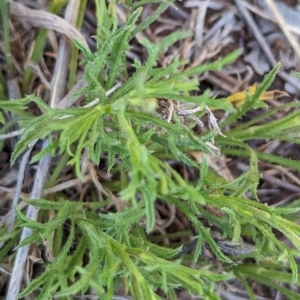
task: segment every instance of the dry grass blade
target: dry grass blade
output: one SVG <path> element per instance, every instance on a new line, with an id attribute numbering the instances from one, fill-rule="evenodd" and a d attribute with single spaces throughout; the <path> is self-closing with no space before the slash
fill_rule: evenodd
<path id="1" fill-rule="evenodd" d="M 66 36 L 63 36 L 59 46 L 59 53 L 52 81 L 52 85 L 53 89 L 51 97 L 51 106 L 55 107 L 56 103 L 64 96 L 66 83 L 70 49 L 70 43 L 68 43 Z M 16 299 L 17 300 L 21 284 L 26 261 L 30 245 L 27 245 L 18 249 L 8 290 L 7 300 Z M 49 172 L 49 168 L 51 160 L 51 155 L 47 154 L 40 160 L 37 172 L 36 173 L 34 184 L 31 194 L 31 199 L 39 199 L 42 194 L 46 178 Z M 66 28 L 76 28 L 70 25 L 76 23 L 80 5 L 78 0 L 71 0 L 68 4 L 66 11 L 66 21 L 62 22 L 67 24 Z M 37 220 L 38 208 L 29 205 L 26 217 L 32 220 Z M 32 234 L 32 230 L 25 227 L 22 232 L 21 241 L 28 237 Z M 38 15 L 36 20 L 43 21 L 41 19 L 42 12 L 36 12 L 32 10 L 28 10 L 25 8 L 32 19 L 37 13 Z M 72 36 L 82 39 L 82 35 L 78 36 L 77 31 L 71 30 Z M 48 146 L 48 141 L 44 141 L 43 149 Z M 52 18 L 45 18 L 49 22 Z M 38 25 L 38 22 L 34 24 Z M 12 10 L 16 13 L 16 11 Z"/>
<path id="2" fill-rule="evenodd" d="M 85 175 L 83 179 L 72 179 L 56 185 L 50 188 L 44 190 L 43 193 L 44 196 L 62 191 L 72 187 L 77 186 L 80 184 L 82 184 L 92 179 L 91 175 Z"/>
<path id="3" fill-rule="evenodd" d="M 276 23 L 276 21 L 273 16 L 271 16 L 260 8 L 245 1 L 241 1 L 242 4 L 249 10 L 259 16 L 265 19 L 273 22 Z M 293 33 L 300 35 L 300 28 L 289 24 L 285 24 L 288 29 Z"/>
<path id="4" fill-rule="evenodd" d="M 83 43 L 87 46 L 86 40 L 82 35 L 76 28 L 75 26 L 60 17 L 55 15 L 51 13 L 40 10 L 36 10 L 30 9 L 20 3 L 9 1 L 10 5 L 10 14 L 16 16 L 19 20 L 28 22 L 35 27 L 40 27 L 54 30 L 70 37 L 78 39 L 79 41 Z"/>
<path id="5" fill-rule="evenodd" d="M 282 31 L 285 35 L 295 52 L 298 56 L 300 59 L 300 48 L 299 44 L 295 38 L 290 31 L 283 17 L 273 0 L 265 0 L 268 6 L 273 13 L 277 22 L 278 26 L 280 27 Z"/>
<path id="6" fill-rule="evenodd" d="M 51 83 L 51 94 L 52 92 L 50 103 L 50 107 L 56 107 L 63 97 L 65 93 L 69 64 L 71 46 L 66 35 L 65 35 L 60 38 L 58 53 L 54 71 L 53 79 Z M 70 1 L 65 17 L 69 25 L 76 24 L 77 17 L 79 10 L 80 5 L 80 1 L 76 0 L 72 0 L 74 1 Z"/>
<path id="7" fill-rule="evenodd" d="M 28 253 L 30 246 L 29 244 L 18 249 L 15 260 L 14 265 L 9 284 L 8 291 L 6 299 L 9 300 L 14 299 L 18 299 L 18 296 L 22 280 Z M 40 161 L 38 171 L 37 169 L 36 178 L 31 195 L 31 199 L 38 199 L 42 194 L 43 188 L 48 172 L 49 164 L 50 166 L 51 156 L 46 154 Z M 38 208 L 31 206 L 29 206 L 26 216 L 32 220 L 36 220 L 38 213 Z M 28 237 L 32 234 L 32 229 L 25 227 L 22 232 L 20 241 L 22 241 Z"/>
<path id="8" fill-rule="evenodd" d="M 237 6 L 244 18 L 255 38 L 264 52 L 271 65 L 274 66 L 276 65 L 276 60 L 269 46 L 266 42 L 262 34 L 254 20 L 248 11 L 244 6 L 242 1 L 240 0 L 235 0 L 235 2 Z M 278 75 L 284 80 L 288 82 L 299 91 L 300 91 L 300 89 L 298 81 L 282 70 Z"/>
<path id="9" fill-rule="evenodd" d="M 11 211 L 6 224 L 7 228 L 7 233 L 10 233 L 12 229 L 15 222 L 15 218 L 16 214 L 15 215 L 14 205 L 17 205 L 21 194 L 22 185 L 24 177 L 25 169 L 27 164 L 33 147 L 35 143 L 32 143 L 29 148 L 27 152 L 23 155 L 20 165 L 18 174 L 18 178 L 17 185 L 15 189 L 11 207 Z M 1 249 L 4 243 L 5 242 L 3 242 L 1 244 L 0 242 L 0 247 Z"/>
<path id="10" fill-rule="evenodd" d="M 240 0 L 235 0 L 235 2 L 240 11 L 245 19 L 245 20 L 254 36 L 265 53 L 268 59 L 272 66 L 275 66 L 277 62 L 270 48 L 265 41 L 264 38 L 255 22 L 250 14 L 244 6 Z"/>
<path id="11" fill-rule="evenodd" d="M 197 18 L 195 30 L 195 39 L 198 46 L 200 48 L 202 47 L 203 39 L 204 28 L 205 18 L 207 12 L 208 2 L 210 1 L 205 1 L 201 6 L 199 5 Z M 199 54 L 196 56 L 199 56 L 200 52 Z"/>

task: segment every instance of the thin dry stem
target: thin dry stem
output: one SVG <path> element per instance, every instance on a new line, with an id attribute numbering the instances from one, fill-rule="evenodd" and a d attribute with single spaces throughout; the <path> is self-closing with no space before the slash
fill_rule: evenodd
<path id="1" fill-rule="evenodd" d="M 6 300 L 18 299 L 18 296 L 23 276 L 23 274 L 28 253 L 31 244 L 28 244 L 18 249 L 16 256 L 14 265 L 9 284 Z M 40 161 L 36 175 L 31 195 L 31 199 L 36 199 L 40 198 L 48 172 L 49 164 L 50 166 L 51 156 L 46 154 Z M 32 220 L 37 220 L 38 210 L 36 207 L 29 205 L 26 216 Z M 22 232 L 20 242 L 24 240 L 32 234 L 32 229 L 25 227 Z M 47 141 L 44 141 L 44 147 L 48 145 Z"/>
<path id="2" fill-rule="evenodd" d="M 86 182 L 90 180 L 91 180 L 91 175 L 85 175 L 82 180 L 77 178 L 66 181 L 65 181 L 50 188 L 46 189 L 43 191 L 43 195 L 55 194 L 56 193 L 61 191 L 66 190 L 70 188 Z"/>
<path id="3" fill-rule="evenodd" d="M 275 66 L 277 62 L 270 48 L 266 42 L 265 42 L 264 38 L 249 12 L 248 11 L 244 6 L 242 1 L 240 0 L 235 0 L 235 2 L 238 8 L 242 14 L 245 20 L 257 41 L 265 54 L 268 60 L 272 66 L 273 67 Z M 300 91 L 299 82 L 285 72 L 282 71 L 277 74 L 282 78 L 282 79 L 288 82 L 294 86 L 298 91 Z"/>
<path id="4" fill-rule="evenodd" d="M 52 82 L 52 87 L 53 87 L 50 104 L 53 109 L 62 97 L 63 98 L 65 91 L 65 87 L 66 83 L 70 49 L 71 45 L 64 35 L 60 41 L 58 58 L 56 62 L 56 65 Z M 30 245 L 26 245 L 18 249 L 13 269 L 6 299 L 10 300 L 18 299 L 19 292 Z M 40 160 L 36 174 L 33 188 L 31 194 L 31 199 L 38 199 L 42 196 L 45 181 L 48 174 L 51 160 L 51 154 L 47 154 Z M 70 0 L 66 10 L 65 20 L 69 27 L 71 21 L 74 25 L 75 23 L 79 12 L 80 2 L 79 0 Z M 36 220 L 38 215 L 38 210 L 36 207 L 29 205 L 26 216 L 32 220 Z M 20 242 L 21 242 L 32 234 L 32 230 L 25 227 L 22 232 Z M 43 148 L 48 147 L 48 139 L 43 144 Z"/>
<path id="5" fill-rule="evenodd" d="M 30 147 L 27 151 L 23 156 L 19 167 L 17 184 L 15 188 L 13 200 L 12 199 L 11 211 L 10 213 L 6 224 L 7 228 L 7 234 L 11 232 L 13 228 L 15 221 L 16 213 L 15 215 L 14 205 L 17 205 L 21 194 L 22 186 L 26 167 L 32 150 L 34 146 L 37 141 L 33 141 L 35 142 L 31 143 Z M 2 248 L 2 247 L 5 242 L 1 242 L 0 244 L 0 248 Z"/>
<path id="6" fill-rule="evenodd" d="M 261 9 L 261 8 L 251 4 L 251 3 L 245 1 L 241 1 L 244 6 L 249 10 L 256 14 L 257 15 L 265 19 L 273 22 L 276 23 L 276 21 L 273 16 L 271 16 Z M 289 24 L 285 24 L 288 29 L 289 30 L 293 33 L 299 35 L 300 35 L 300 28 L 298 27 L 293 26 Z"/>
<path id="7" fill-rule="evenodd" d="M 298 57 L 300 58 L 300 48 L 299 44 L 291 32 L 286 23 L 282 15 L 273 0 L 265 0 L 265 1 L 269 8 L 273 13 L 277 22 L 278 26 L 280 27 L 282 31 L 285 35 L 289 42 L 291 46 L 294 50 Z"/>
<path id="8" fill-rule="evenodd" d="M 12 2 L 14 1 L 9 0 L 10 4 L 10 14 L 15 16 L 19 19 L 27 22 L 31 24 L 32 26 L 45 28 L 57 31 L 67 36 L 78 39 L 79 41 L 83 43 L 88 47 L 85 39 L 81 33 L 76 29 L 76 27 L 60 17 L 48 12 L 40 10 L 36 10 L 30 9 L 24 5 L 20 3 Z"/>

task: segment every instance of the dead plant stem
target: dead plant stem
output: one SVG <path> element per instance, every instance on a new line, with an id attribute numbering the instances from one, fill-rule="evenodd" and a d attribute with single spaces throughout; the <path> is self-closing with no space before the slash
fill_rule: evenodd
<path id="1" fill-rule="evenodd" d="M 53 109 L 63 97 L 65 93 L 65 89 L 67 78 L 67 74 L 71 44 L 66 36 L 62 36 L 59 45 L 58 56 L 51 85 L 52 87 L 52 91 L 50 103 Z M 13 269 L 6 299 L 9 300 L 17 300 L 20 289 L 24 271 L 30 245 L 26 245 L 18 249 Z M 51 154 L 47 154 L 40 160 L 36 174 L 33 188 L 31 194 L 31 199 L 39 199 L 42 195 L 46 178 L 49 172 L 49 168 L 51 161 Z M 75 25 L 79 11 L 80 4 L 80 0 L 70 0 L 66 9 L 65 20 L 68 24 Z M 28 208 L 26 216 L 30 219 L 36 221 L 38 214 L 38 209 L 30 205 Z M 32 234 L 32 230 L 25 227 L 22 232 L 20 242 L 21 242 Z M 43 144 L 43 148 L 48 147 L 48 140 L 45 140 Z"/>

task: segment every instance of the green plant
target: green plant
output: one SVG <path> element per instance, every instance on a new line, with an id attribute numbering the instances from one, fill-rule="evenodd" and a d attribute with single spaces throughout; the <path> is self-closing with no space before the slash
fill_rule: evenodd
<path id="1" fill-rule="evenodd" d="M 29 103 L 34 102 L 43 113 L 39 116 L 28 115 L 20 121 L 24 130 L 12 156 L 12 164 L 25 151 L 30 143 L 37 139 L 51 138 L 49 146 L 34 156 L 31 162 L 36 162 L 47 153 L 61 155 L 68 164 L 74 166 L 77 177 L 82 179 L 82 156 L 85 151 L 91 161 L 98 166 L 104 154 L 108 163 L 107 172 L 111 172 L 116 180 L 102 184 L 103 194 L 107 196 L 103 201 L 75 202 L 59 194 L 53 195 L 53 199 L 26 200 L 29 204 L 38 208 L 46 221 L 42 222 L 27 219 L 19 208 L 15 207 L 21 227 L 33 228 L 33 234 L 17 246 L 45 242 L 53 258 L 42 275 L 34 280 L 20 293 L 21 298 L 39 289 L 39 294 L 36 299 L 47 299 L 53 296 L 64 297 L 86 292 L 91 286 L 100 299 L 111 299 L 117 290 L 121 288 L 136 299 L 158 299 L 163 295 L 176 300 L 175 288 L 181 288 L 208 299 L 219 299 L 215 286 L 235 275 L 240 279 L 253 299 L 254 295 L 246 279 L 255 280 L 278 290 L 290 299 L 298 299 L 299 295 L 288 289 L 280 286 L 278 282 L 299 285 L 297 258 L 300 250 L 300 226 L 283 216 L 300 211 L 298 207 L 270 207 L 245 197 L 247 190 L 257 199 L 256 191 L 260 176 L 258 166 L 259 159 L 300 170 L 298 162 L 253 150 L 245 141 L 252 139 L 277 139 L 298 143 L 299 102 L 295 102 L 267 111 L 251 121 L 239 125 L 225 132 L 226 138 L 218 134 L 218 126 L 201 135 L 196 135 L 190 126 L 182 123 L 177 114 L 173 113 L 172 123 L 162 118 L 155 112 L 163 99 L 181 102 L 183 106 L 188 105 L 226 110 L 230 113 L 220 127 L 231 125 L 249 110 L 265 106 L 257 100 L 271 84 L 280 68 L 279 64 L 268 74 L 253 95 L 247 95 L 245 103 L 234 110 L 228 101 L 212 99 L 207 92 L 199 96 L 191 96 L 192 92 L 197 91 L 198 83 L 193 77 L 207 71 L 219 70 L 225 65 L 234 61 L 240 55 L 239 50 L 216 61 L 180 71 L 179 67 L 186 67 L 187 63 L 175 58 L 166 69 L 157 65 L 158 57 L 162 50 L 187 37 L 187 33 L 175 32 L 155 45 L 146 40 L 141 41 L 148 52 L 147 60 L 143 63 L 135 60 L 133 76 L 123 77 L 125 53 L 134 34 L 149 24 L 134 26 L 142 10 L 138 8 L 129 15 L 125 25 L 118 28 L 115 14 L 106 26 L 100 27 L 97 38 L 97 52 L 93 53 L 78 41 L 73 41 L 84 56 L 86 86 L 76 93 L 85 97 L 86 107 L 76 107 L 68 109 L 52 109 L 38 97 L 31 96 L 12 102 L 0 101 L 0 108 L 17 114 L 23 111 Z M 181 256 L 182 247 L 170 248 L 150 242 L 148 237 L 155 225 L 155 201 L 171 204 L 181 211 L 195 229 L 196 247 L 192 258 Z M 204 156 L 200 163 L 187 154 L 193 151 L 214 155 L 218 155 L 218 148 L 213 145 L 214 138 L 222 153 L 249 157 L 249 169 L 232 182 L 227 182 L 209 169 Z M 238 251 L 229 257 L 213 235 L 206 221 L 217 228 L 222 236 L 232 242 L 232 248 L 243 236 L 252 240 L 256 246 L 249 251 Z M 199 182 L 187 182 L 167 163 L 167 159 L 177 160 L 199 171 Z M 208 245 L 216 258 L 222 265 L 222 272 L 218 273 L 214 261 L 209 266 L 201 254 L 203 243 Z M 283 118 L 268 124 L 259 123 L 279 110 L 291 107 L 297 109 Z M 293 243 L 294 248 L 288 247 L 275 236 L 274 230 L 281 232 Z M 11 240 L 19 231 L 19 227 L 15 233 L 1 237 L 0 241 Z M 222 214 L 221 218 L 209 211 L 207 206 L 212 206 Z M 114 87 L 119 80 L 121 84 L 112 95 L 106 92 Z M 104 209 L 112 200 L 115 208 L 114 212 Z M 68 224 L 68 234 L 63 234 L 62 227 Z M 246 263 L 246 258 L 253 258 L 255 263 Z M 54 182 L 56 178 L 50 177 L 49 182 Z M 168 4 L 162 3 L 161 10 Z M 186 108 L 186 116 L 191 114 Z M 49 211 L 54 212 L 50 219 Z M 200 120 L 194 115 L 194 120 Z M 276 282 L 273 276 L 276 272 Z"/>

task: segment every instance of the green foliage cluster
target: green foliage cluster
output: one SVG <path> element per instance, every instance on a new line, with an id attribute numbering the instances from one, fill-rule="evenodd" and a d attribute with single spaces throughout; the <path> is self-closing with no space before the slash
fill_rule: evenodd
<path id="1" fill-rule="evenodd" d="M 53 296 L 60 298 L 86 292 L 91 286 L 100 299 L 111 299 L 120 287 L 136 299 L 160 299 L 160 294 L 176 300 L 176 289 L 181 288 L 207 299 L 219 299 L 215 285 L 235 276 L 244 284 L 251 298 L 256 299 L 247 280 L 254 280 L 278 290 L 289 299 L 298 299 L 299 295 L 279 283 L 300 285 L 296 260 L 300 252 L 300 226 L 289 220 L 290 214 L 298 212 L 300 207 L 270 207 L 244 197 L 249 190 L 257 200 L 257 186 L 260 178 L 258 159 L 278 164 L 300 171 L 299 162 L 253 150 L 246 142 L 251 139 L 277 139 L 299 144 L 299 102 L 293 102 L 270 110 L 249 121 L 230 129 L 231 125 L 248 111 L 263 106 L 258 100 L 260 96 L 271 84 L 279 69 L 279 64 L 267 75 L 253 96 L 247 95 L 245 103 L 235 110 L 224 100 L 211 99 L 206 91 L 202 96 L 191 96 L 192 92 L 197 91 L 198 83 L 193 77 L 207 71 L 218 70 L 238 57 L 239 50 L 217 61 L 182 71 L 178 69 L 188 63 L 176 59 L 166 68 L 158 67 L 157 61 L 161 51 L 189 35 L 182 32 L 173 33 L 156 45 L 146 40 L 140 41 L 148 52 L 147 60 L 143 62 L 135 61 L 133 65 L 134 71 L 132 77 L 126 74 L 125 53 L 133 36 L 147 26 L 167 7 L 167 3 L 162 3 L 154 14 L 142 24 L 136 26 L 144 1 L 131 6 L 132 11 L 126 23 L 119 29 L 113 5 L 108 8 L 98 3 L 97 14 L 100 24 L 97 35 L 97 52 L 93 53 L 77 41 L 73 41 L 84 56 L 86 86 L 76 93 L 85 97 L 87 106 L 64 109 L 52 109 L 40 99 L 33 96 L 10 102 L 0 100 L 0 108 L 23 116 L 20 123 L 24 130 L 12 156 L 13 164 L 35 139 L 50 139 L 49 146 L 33 157 L 32 162 L 38 161 L 47 151 L 55 155 L 61 154 L 69 164 L 74 166 L 78 177 L 82 179 L 81 158 L 83 151 L 87 151 L 89 159 L 96 164 L 100 164 L 100 158 L 105 154 L 108 161 L 108 170 L 117 178 L 112 185 L 106 184 L 105 188 L 119 195 L 126 205 L 123 210 L 112 213 L 99 213 L 111 200 L 109 196 L 102 202 L 73 202 L 61 195 L 54 195 L 53 199 L 25 200 L 39 209 L 45 219 L 48 211 L 55 211 L 54 217 L 43 223 L 27 219 L 19 209 L 15 207 L 20 224 L 19 228 L 9 235 L 1 237 L 0 241 L 12 241 L 23 227 L 33 228 L 33 234 L 19 245 L 46 242 L 53 255 L 42 275 L 35 279 L 21 292 L 20 298 L 40 290 L 36 299 L 49 299 Z M 146 236 L 155 226 L 155 202 L 159 200 L 176 206 L 191 223 L 197 233 L 194 257 L 183 259 L 180 255 L 182 248 L 167 248 L 150 242 Z M 198 136 L 174 115 L 171 124 L 155 114 L 157 99 L 170 99 L 229 111 L 229 115 L 220 126 L 226 128 L 225 137 L 217 136 L 214 129 Z M 215 150 L 210 146 L 214 138 L 222 153 L 250 158 L 248 170 L 232 182 L 227 182 L 209 169 L 204 154 L 215 155 Z M 229 257 L 222 250 L 205 223 L 204 219 L 217 228 L 221 234 L 235 245 L 245 236 L 255 244 L 253 251 L 241 252 Z M 199 171 L 199 182 L 187 182 L 166 162 L 166 158 L 181 161 Z M 203 243 L 207 244 L 223 267 L 221 273 L 217 272 L 214 263 L 208 265 L 201 255 Z M 264 124 L 265 119 L 275 114 L 278 109 L 296 108 L 293 112 L 280 119 Z M 42 112 L 41 116 L 22 115 L 29 102 L 34 102 Z M 279 231 L 289 239 L 294 247 L 289 247 L 278 239 L 273 230 Z M 203 152 L 203 159 L 200 164 L 187 155 L 192 151 Z M 207 205 L 217 208 L 225 215 L 222 219 L 206 209 Z M 107 93 L 119 81 L 123 83 L 112 95 Z M 106 10 L 112 14 L 105 22 L 100 14 Z M 69 230 L 66 238 L 62 228 L 67 223 Z M 6 247 L 0 251 L 1 258 L 5 253 Z M 52 176 L 49 182 L 55 181 Z"/>

